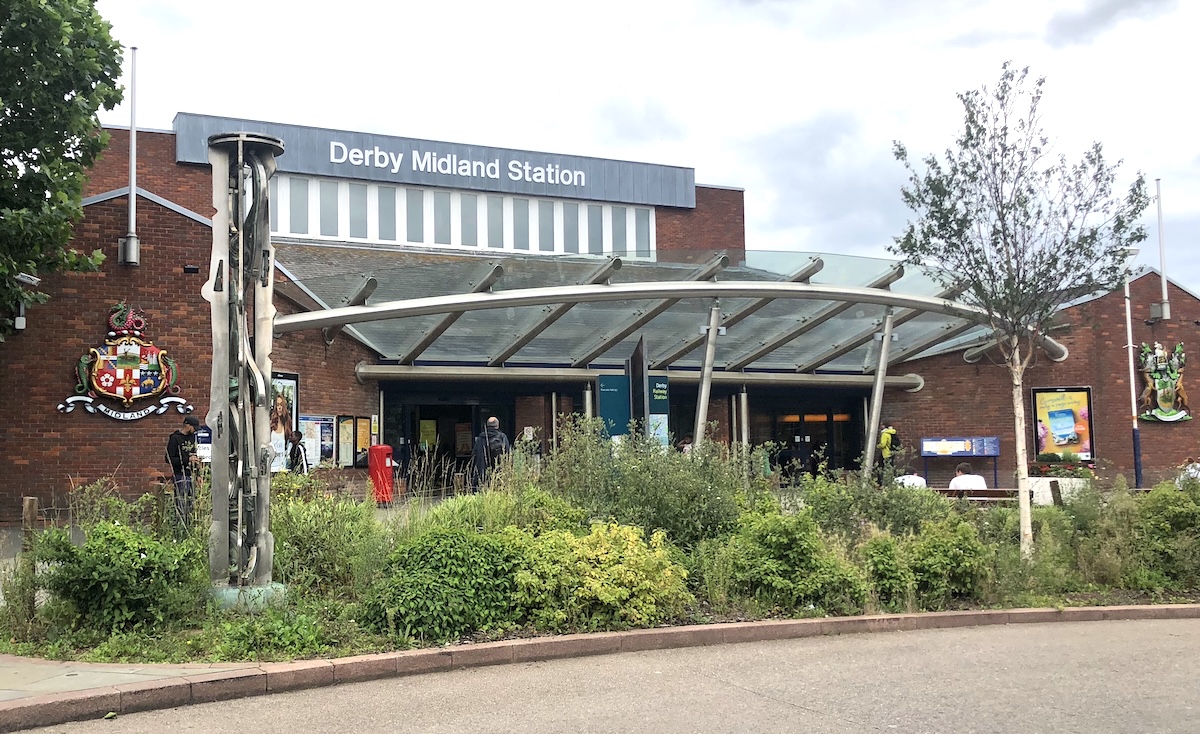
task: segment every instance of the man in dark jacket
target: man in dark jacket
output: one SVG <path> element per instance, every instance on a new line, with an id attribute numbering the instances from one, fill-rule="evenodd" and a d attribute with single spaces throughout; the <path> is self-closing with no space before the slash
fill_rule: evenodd
<path id="1" fill-rule="evenodd" d="M 486 482 L 489 473 L 503 455 L 511 452 L 512 446 L 508 436 L 499 429 L 499 419 L 493 416 L 487 419 L 484 431 L 476 437 L 473 449 L 473 461 L 474 469 L 472 486 L 476 487 Z"/>
<path id="2" fill-rule="evenodd" d="M 198 417 L 190 415 L 185 417 L 183 426 L 169 437 L 166 449 L 166 459 L 170 463 L 173 475 L 175 507 L 178 521 L 185 526 L 190 519 L 194 497 L 192 473 L 199 465 L 196 449 L 195 433 L 200 424 Z"/>

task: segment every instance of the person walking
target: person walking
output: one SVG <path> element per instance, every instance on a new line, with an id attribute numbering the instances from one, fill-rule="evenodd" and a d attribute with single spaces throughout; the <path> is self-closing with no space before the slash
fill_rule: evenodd
<path id="1" fill-rule="evenodd" d="M 189 415 L 184 418 L 182 427 L 171 434 L 168 440 L 165 453 L 167 461 L 172 468 L 174 501 L 176 520 L 181 528 L 186 528 L 190 521 L 194 499 L 193 473 L 199 466 L 199 459 L 196 452 L 195 432 L 201 425 L 197 416 Z"/>
<path id="2" fill-rule="evenodd" d="M 512 451 L 512 445 L 506 434 L 500 430 L 498 417 L 492 416 L 487 419 L 484 430 L 476 437 L 473 448 L 473 461 L 474 467 L 472 487 L 476 488 L 486 482 L 490 473 L 502 456 Z"/>
<path id="3" fill-rule="evenodd" d="M 288 470 L 293 473 L 307 474 L 310 468 L 305 447 L 303 443 L 303 434 L 299 431 L 292 431 L 290 438 L 290 445 L 288 461 Z"/>

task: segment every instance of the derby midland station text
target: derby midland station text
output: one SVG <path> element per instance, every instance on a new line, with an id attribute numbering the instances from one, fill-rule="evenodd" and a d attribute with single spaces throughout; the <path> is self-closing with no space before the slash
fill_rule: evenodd
<path id="1" fill-rule="evenodd" d="M 488 161 L 461 159 L 455 154 L 439 155 L 430 151 L 422 152 L 413 150 L 410 158 L 412 171 L 479 178 L 500 179 L 502 170 L 499 157 Z M 510 180 L 580 187 L 587 185 L 585 171 L 568 169 L 552 163 L 536 166 L 527 161 L 511 160 L 506 164 L 506 174 Z M 404 161 L 405 153 L 384 150 L 377 146 L 371 149 L 352 148 L 333 140 L 330 144 L 330 162 L 336 164 L 347 164 L 388 170 L 394 174 L 400 171 Z"/>

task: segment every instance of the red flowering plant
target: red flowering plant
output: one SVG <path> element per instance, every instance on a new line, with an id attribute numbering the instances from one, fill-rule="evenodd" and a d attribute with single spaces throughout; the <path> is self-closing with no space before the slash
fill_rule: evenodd
<path id="1" fill-rule="evenodd" d="M 1038 454 L 1034 462 L 1030 464 L 1028 473 L 1030 477 L 1084 478 L 1089 479 L 1095 478 L 1095 462 L 1081 460 L 1078 455 L 1068 452 L 1063 454 L 1053 453 L 1046 453 Z"/>

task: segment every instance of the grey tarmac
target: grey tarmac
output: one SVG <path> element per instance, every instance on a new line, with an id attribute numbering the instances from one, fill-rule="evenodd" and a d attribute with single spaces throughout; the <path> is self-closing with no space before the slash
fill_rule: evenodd
<path id="1" fill-rule="evenodd" d="M 116 720 L 80 722 L 34 730 L 78 734 L 123 734 L 173 732 L 264 734 L 411 732 L 450 734 L 488 732 L 830 732 L 1067 733 L 1200 732 L 1200 620 L 1141 620 L 1015 625 L 835 636 L 620 654 L 473 669 L 360 683 L 120 716 Z"/>

